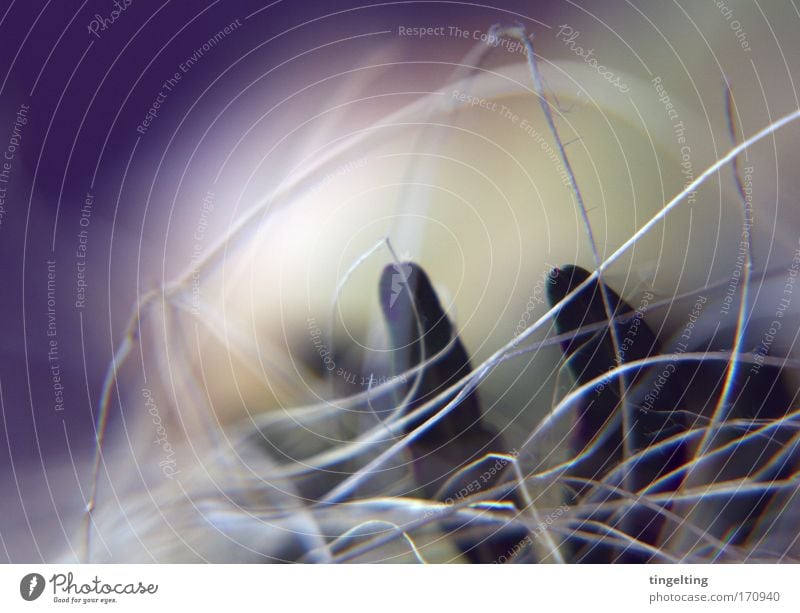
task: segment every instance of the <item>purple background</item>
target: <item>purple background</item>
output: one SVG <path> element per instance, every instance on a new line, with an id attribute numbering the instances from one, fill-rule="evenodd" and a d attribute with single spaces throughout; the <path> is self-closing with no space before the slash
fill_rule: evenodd
<path id="1" fill-rule="evenodd" d="M 135 0 L 97 37 L 87 30 L 96 13 L 108 19 L 114 7 L 113 0 L 73 1 L 0 1 L 0 148 L 5 148 L 21 104 L 31 107 L 14 157 L 0 232 L 0 265 L 3 293 L 0 309 L 0 381 L 3 399 L 0 450 L 0 561 L 48 561 L 62 548 L 72 524 L 60 522 L 83 503 L 76 483 L 88 484 L 86 470 L 73 474 L 71 460 L 85 459 L 94 446 L 93 422 L 106 369 L 138 295 L 164 281 L 187 264 L 170 259 L 164 220 L 172 198 L 200 200 L 229 146 L 239 138 L 237 118 L 279 100 L 289 87 L 346 66 L 350 57 L 371 51 L 372 40 L 349 42 L 345 52 L 320 51 L 287 64 L 256 84 L 224 113 L 205 140 L 198 140 L 233 95 L 280 62 L 324 42 L 372 31 L 396 30 L 398 24 L 427 25 L 443 22 L 479 27 L 517 19 L 508 11 L 535 10 L 536 18 L 545 18 L 550 2 L 501 2 L 493 9 L 457 2 L 405 3 L 347 11 L 366 2 L 277 2 L 246 20 L 247 16 L 270 3 L 243 0 L 150 2 Z M 243 25 L 208 52 L 167 97 L 157 117 L 142 138 L 135 130 L 166 80 L 203 43 L 238 17 Z M 56 324 L 65 410 L 56 412 L 47 352 L 47 260 L 56 260 Z M 95 197 L 88 232 L 86 307 L 75 309 L 76 258 L 81 212 L 88 191 Z M 427 57 L 439 42 L 425 41 L 406 51 Z M 227 177 L 251 170 L 231 163 Z M 200 152 L 187 166 L 187 158 L 200 142 Z M 112 410 L 111 427 L 118 425 L 118 412 Z"/>

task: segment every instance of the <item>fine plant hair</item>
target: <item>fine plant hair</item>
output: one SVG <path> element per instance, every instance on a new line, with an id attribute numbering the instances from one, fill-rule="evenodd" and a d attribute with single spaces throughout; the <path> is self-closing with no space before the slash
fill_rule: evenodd
<path id="1" fill-rule="evenodd" d="M 192 271 L 140 299 L 110 365 L 101 395 L 84 528 L 82 561 L 103 559 L 104 540 L 135 518 L 137 538 L 159 530 L 157 518 L 144 517 L 140 510 L 153 502 L 170 521 L 176 542 L 210 542 L 197 550 L 198 557 L 214 560 L 240 559 L 238 549 L 247 550 L 245 560 L 302 562 L 431 561 L 512 562 L 625 562 L 790 561 L 797 554 L 800 531 L 787 534 L 783 514 L 797 514 L 800 420 L 795 397 L 773 415 L 753 414 L 737 406 L 739 371 L 757 361 L 773 371 L 777 380 L 800 365 L 790 357 L 758 356 L 745 350 L 748 296 L 753 274 L 752 252 L 748 247 L 732 347 L 725 351 L 650 351 L 612 362 L 601 374 L 575 364 L 598 365 L 598 351 L 620 356 L 623 334 L 633 323 L 635 310 L 608 284 L 604 273 L 702 185 L 730 164 L 743 200 L 738 156 L 800 118 L 799 108 L 744 139 L 737 138 L 732 103 L 727 106 L 733 146 L 682 189 L 608 257 L 600 257 L 582 194 L 557 128 L 558 108 L 550 102 L 530 36 L 521 28 L 494 28 L 491 33 L 514 38 L 525 44 L 531 83 L 571 183 L 570 188 L 591 248 L 594 270 L 581 271 L 568 262 L 561 268 L 574 278 L 541 316 L 479 363 L 472 363 L 451 314 L 443 309 L 432 280 L 417 262 L 401 260 L 387 236 L 366 251 L 337 279 L 326 334 L 331 348 L 340 296 L 361 265 L 379 257 L 387 262 L 382 277 L 374 282 L 397 363 L 385 365 L 396 377 L 352 394 L 253 416 L 223 429 L 208 424 L 227 444 L 210 450 L 203 467 L 186 467 L 185 482 L 167 482 L 145 493 L 120 494 L 121 515 L 104 511 L 116 494 L 99 486 L 106 461 L 109 412 L 126 402 L 119 371 L 136 356 L 144 323 L 162 304 L 184 313 Z M 489 424 L 494 401 L 483 396 L 484 382 L 503 365 L 529 358 L 545 347 L 565 347 L 559 374 L 573 383 L 515 449 L 509 448 L 507 428 Z M 637 389 L 668 363 L 692 373 L 708 368 L 721 383 L 721 389 L 698 404 L 681 397 L 653 422 L 656 433 L 639 431 Z M 336 144 L 316 163 L 304 163 L 267 199 L 247 213 L 226 238 L 206 253 L 200 267 L 217 266 L 230 238 L 242 235 L 266 208 L 291 206 L 291 196 L 346 150 L 373 147 L 369 134 L 360 134 Z M 607 417 L 587 435 L 584 427 L 598 389 L 613 391 Z M 590 317 L 568 325 L 559 317 L 588 293 L 599 300 Z M 393 321 L 388 288 L 399 288 L 403 321 Z M 199 515 L 187 511 L 187 499 L 207 505 Z M 425 108 L 424 101 L 394 116 L 399 120 Z M 213 316 L 203 311 L 198 321 L 214 331 Z M 325 444 L 308 444 L 303 435 L 319 434 Z M 658 310 L 671 301 L 656 301 L 647 312 Z M 556 331 L 537 341 L 536 335 L 552 327 Z M 196 484 L 196 496 L 180 497 Z M 170 545 L 157 552 L 169 559 Z M 344 422 L 351 437 L 339 436 Z"/>

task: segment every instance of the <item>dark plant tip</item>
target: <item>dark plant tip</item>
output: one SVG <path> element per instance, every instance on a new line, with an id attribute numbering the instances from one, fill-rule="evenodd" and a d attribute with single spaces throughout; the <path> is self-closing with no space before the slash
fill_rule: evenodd
<path id="1" fill-rule="evenodd" d="M 580 267 L 573 265 L 564 265 L 555 268 L 549 273 L 550 279 L 546 289 L 549 302 L 552 306 L 564 299 L 573 289 L 585 281 L 592 274 Z"/>
<path id="2" fill-rule="evenodd" d="M 398 317 L 406 317 L 415 312 L 420 316 L 432 322 L 436 322 L 444 318 L 444 313 L 440 305 L 438 297 L 428 276 L 419 265 L 410 261 L 390 264 L 384 268 L 379 284 L 379 298 L 382 309 L 387 319 L 393 321 Z"/>

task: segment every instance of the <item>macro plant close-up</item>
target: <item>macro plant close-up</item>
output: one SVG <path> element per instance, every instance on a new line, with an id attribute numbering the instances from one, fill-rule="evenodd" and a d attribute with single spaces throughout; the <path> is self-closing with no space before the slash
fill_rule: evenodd
<path id="1" fill-rule="evenodd" d="M 800 174 L 800 101 L 795 83 L 800 77 L 800 9 L 795 1 L 528 1 L 281 2 L 7 2 L 1 5 L 0 239 L 5 295 L 3 318 L 0 556 L 9 564 L 211 563 L 462 563 L 495 564 L 791 563 L 800 561 Z"/>

